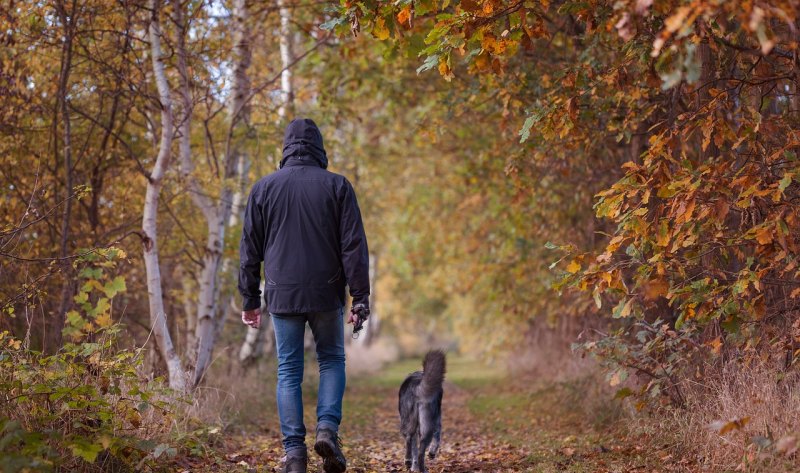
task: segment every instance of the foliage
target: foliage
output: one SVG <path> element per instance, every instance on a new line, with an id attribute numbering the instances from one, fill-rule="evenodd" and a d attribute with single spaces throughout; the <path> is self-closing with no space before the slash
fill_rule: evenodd
<path id="1" fill-rule="evenodd" d="M 328 24 L 339 33 L 363 29 L 418 58 L 420 75 L 431 68 L 460 92 L 474 78 L 495 94 L 491 97 L 518 126 L 519 151 L 506 154 L 506 173 L 524 197 L 502 200 L 510 215 L 532 201 L 553 196 L 546 175 L 578 179 L 577 192 L 594 189 L 596 221 L 581 213 L 574 226 L 588 226 L 607 238 L 557 238 L 567 255 L 558 266 L 556 290 L 573 289 L 591 295 L 592 305 L 575 298 L 559 310 L 560 314 L 605 315 L 612 327 L 608 335 L 581 345 L 610 363 L 610 380 L 617 385 L 629 370 L 650 379 L 634 392 L 645 396 L 663 394 L 680 404 L 680 382 L 701 372 L 704 363 L 727 357 L 780 357 L 793 364 L 796 339 L 786 331 L 797 321 L 797 224 L 797 115 L 799 102 L 796 58 L 798 9 L 794 2 L 628 1 L 521 1 L 475 0 L 457 2 L 428 0 L 416 2 L 341 2 L 336 12 L 341 21 Z M 515 279 L 502 308 L 526 306 L 522 286 L 531 278 Z M 549 217 L 563 225 L 564 200 L 557 200 Z M 496 287 L 508 267 L 485 266 Z M 529 232 L 534 243 L 556 232 Z M 493 253 L 491 238 L 484 238 L 482 254 Z M 529 258 L 523 267 L 536 268 L 538 259 Z M 513 230 L 525 232 L 523 224 L 512 225 Z M 498 195 L 495 186 L 485 199 Z M 486 207 L 480 216 L 491 219 Z"/>
<path id="2" fill-rule="evenodd" d="M 146 465 L 152 466 L 176 455 L 176 447 L 158 440 L 166 438 L 175 406 L 159 380 L 146 382 L 139 373 L 144 351 L 120 348 L 116 342 L 122 327 L 112 319 L 114 298 L 126 290 L 124 278 L 113 275 L 118 261 L 125 253 L 114 247 L 86 254 L 76 262 L 81 285 L 75 301 L 80 309 L 69 312 L 64 330 L 65 338 L 69 340 L 57 354 L 48 355 L 28 349 L 26 343 L 5 331 L 0 334 L 0 391 L 5 392 L 0 409 L 0 469 L 10 472 L 34 470 L 105 471 L 139 471 Z"/>

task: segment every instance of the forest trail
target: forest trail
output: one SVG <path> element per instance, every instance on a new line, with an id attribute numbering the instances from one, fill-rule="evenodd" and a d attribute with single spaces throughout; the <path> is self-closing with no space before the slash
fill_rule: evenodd
<path id="1" fill-rule="evenodd" d="M 624 434 L 617 401 L 596 398 L 592 385 L 597 379 L 585 379 L 564 383 L 547 383 L 511 377 L 496 370 L 462 358 L 451 357 L 448 361 L 448 373 L 445 390 L 442 445 L 440 455 L 428 464 L 430 473 L 505 472 L 628 472 L 687 471 L 685 465 L 663 464 L 660 459 L 667 459 L 666 453 L 655 451 Z M 397 390 L 407 373 L 419 369 L 419 360 L 409 360 L 390 365 L 375 374 L 350 377 L 344 404 L 345 421 L 341 428 L 344 451 L 348 459 L 348 473 L 404 473 L 403 448 L 397 413 Z M 273 399 L 264 401 L 263 411 L 246 419 L 261 426 L 255 431 L 246 431 L 230 436 L 203 465 L 185 465 L 192 471 L 280 472 L 282 455 Z M 313 437 L 316 380 L 307 375 L 304 385 L 307 424 L 310 442 Z M 308 472 L 322 472 L 320 459 L 312 452 Z M 306 372 L 316 373 L 313 367 Z"/>

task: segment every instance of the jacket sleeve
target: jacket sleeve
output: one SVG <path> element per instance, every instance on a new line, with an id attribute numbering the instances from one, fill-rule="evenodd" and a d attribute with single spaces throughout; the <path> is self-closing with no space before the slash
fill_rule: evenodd
<path id="1" fill-rule="evenodd" d="M 255 186 L 249 196 L 246 206 L 240 245 L 240 267 L 238 283 L 238 288 L 243 300 L 242 309 L 246 311 L 261 307 L 261 292 L 260 287 L 261 264 L 263 260 L 264 239 L 265 229 L 257 191 Z"/>
<path id="2" fill-rule="evenodd" d="M 354 189 L 346 179 L 341 200 L 341 207 L 339 227 L 342 265 L 354 304 L 362 303 L 368 305 L 370 292 L 369 269 L 369 253 L 361 215 Z"/>

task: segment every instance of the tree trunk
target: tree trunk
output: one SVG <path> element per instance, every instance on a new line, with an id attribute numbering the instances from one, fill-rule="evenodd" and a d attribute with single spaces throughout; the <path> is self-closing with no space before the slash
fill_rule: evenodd
<path id="1" fill-rule="evenodd" d="M 178 356 L 173 345 L 168 328 L 162 293 L 157 236 L 157 215 L 159 195 L 165 173 L 168 167 L 171 154 L 170 150 L 173 139 L 173 113 L 169 85 L 166 77 L 161 46 L 161 30 L 158 17 L 160 4 L 156 0 L 152 1 L 152 17 L 149 27 L 153 70 L 158 91 L 161 110 L 161 135 L 157 157 L 148 181 L 143 212 L 142 230 L 145 238 L 144 247 L 144 257 L 147 279 L 151 323 L 154 336 L 162 357 L 166 361 L 170 387 L 180 391 L 185 391 L 185 376 Z"/>
<path id="2" fill-rule="evenodd" d="M 219 292 L 218 277 L 226 228 L 231 212 L 233 192 L 229 185 L 223 185 L 219 199 L 214 209 L 207 214 L 208 232 L 199 289 L 197 328 L 196 332 L 197 354 L 192 383 L 195 387 L 200 383 L 210 363 L 217 331 L 218 324 L 215 320 Z M 251 62 L 249 16 L 245 0 L 235 0 L 233 10 L 234 66 L 231 99 L 229 106 L 231 120 L 224 158 L 224 177 L 225 183 L 235 177 L 237 170 L 242 169 L 239 165 L 242 142 L 249 133 L 249 108 L 250 82 L 247 72 Z"/>
<path id="3" fill-rule="evenodd" d="M 294 95 L 291 66 L 294 60 L 292 48 L 293 44 L 291 26 L 291 10 L 287 8 L 285 0 L 277 0 L 280 19 L 279 37 L 281 64 L 281 84 L 280 105 L 278 109 L 279 123 L 283 124 L 286 120 L 287 116 L 294 113 Z M 239 356 L 240 361 L 245 367 L 253 365 L 265 352 L 263 344 L 272 337 L 272 323 L 267 323 L 268 315 L 266 307 L 262 305 L 262 324 L 259 330 L 248 326 L 245 339 L 240 349 Z M 277 152 L 281 153 L 280 147 Z"/>
<path id="4" fill-rule="evenodd" d="M 281 76 L 281 104 L 278 111 L 281 121 L 285 121 L 286 118 L 294 113 L 294 93 L 291 66 L 294 60 L 293 43 L 293 38 L 291 28 L 291 11 L 286 4 L 286 0 L 277 0 L 277 4 L 279 9 L 280 23 L 279 37 L 281 62 L 282 69 Z"/>
<path id="5" fill-rule="evenodd" d="M 369 260 L 370 265 L 369 270 L 370 287 L 371 291 L 370 300 L 370 307 L 371 313 L 364 326 L 361 336 L 357 339 L 359 343 L 365 346 L 370 346 L 379 334 L 380 324 L 380 319 L 376 301 L 376 282 L 378 277 L 379 263 L 379 257 L 377 253 L 372 253 Z"/>
<path id="6" fill-rule="evenodd" d="M 64 326 L 65 316 L 71 305 L 72 296 L 74 291 L 74 279 L 71 275 L 72 267 L 68 259 L 69 225 L 71 217 L 72 204 L 73 178 L 71 140 L 71 125 L 67 90 L 69 85 L 69 76 L 71 71 L 72 49 L 74 34 L 74 11 L 68 13 L 64 4 L 59 2 L 56 7 L 63 31 L 63 42 L 57 101 L 63 124 L 63 154 L 65 179 L 65 203 L 61 225 L 60 255 L 61 261 L 63 282 L 59 306 L 51 333 L 52 344 L 51 351 L 56 352 L 62 345 L 62 331 Z M 54 132 L 58 126 L 58 112 L 55 113 Z"/>

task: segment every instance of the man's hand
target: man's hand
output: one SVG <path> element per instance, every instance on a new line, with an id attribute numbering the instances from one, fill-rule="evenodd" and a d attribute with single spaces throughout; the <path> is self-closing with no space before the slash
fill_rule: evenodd
<path id="1" fill-rule="evenodd" d="M 256 329 L 260 327 L 261 319 L 261 312 L 260 308 L 242 312 L 242 322 L 251 327 Z"/>
<path id="2" fill-rule="evenodd" d="M 360 322 L 363 323 L 368 318 L 370 314 L 370 310 L 368 304 L 354 304 L 351 308 L 347 324 L 352 324 L 356 327 Z"/>
<path id="3" fill-rule="evenodd" d="M 353 305 L 351 309 L 349 318 L 348 323 L 353 323 L 353 338 L 358 338 L 359 332 L 363 329 L 363 325 L 365 321 L 366 321 L 370 314 L 369 306 L 367 304 L 359 303 Z"/>

